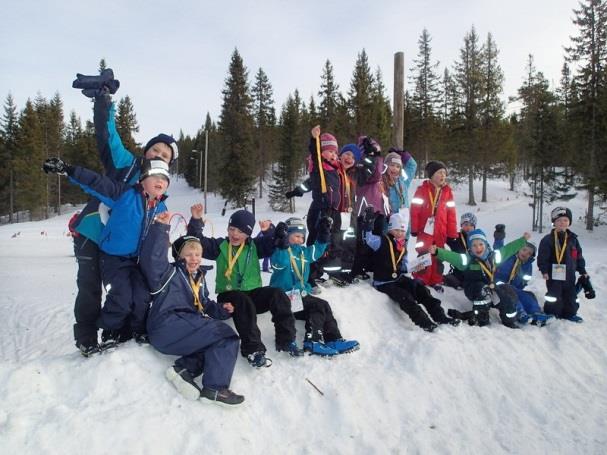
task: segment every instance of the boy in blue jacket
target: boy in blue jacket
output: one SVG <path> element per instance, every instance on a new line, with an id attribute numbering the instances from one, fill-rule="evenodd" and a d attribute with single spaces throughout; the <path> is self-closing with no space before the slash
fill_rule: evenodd
<path id="1" fill-rule="evenodd" d="M 138 266 L 138 259 L 141 243 L 145 238 L 156 215 L 166 211 L 165 194 L 169 184 L 169 175 L 168 164 L 161 159 L 149 160 L 144 161 L 139 183 L 135 185 L 120 183 L 79 166 L 70 166 L 58 158 L 50 158 L 45 161 L 43 168 L 46 173 L 55 173 L 69 176 L 70 181 L 79 185 L 86 192 L 94 196 L 111 209 L 111 213 L 99 237 L 99 247 L 101 251 L 101 274 L 106 293 L 106 299 L 96 325 L 103 329 L 102 340 L 106 345 L 126 341 L 134 336 L 138 342 L 146 342 L 145 318 L 149 301 L 149 293 Z"/>
<path id="2" fill-rule="evenodd" d="M 205 279 L 206 271 L 210 268 L 202 266 L 202 247 L 199 239 L 192 236 L 181 236 L 172 245 L 173 264 L 168 262 L 167 247 L 169 243 L 170 213 L 165 212 L 156 216 L 156 220 L 150 227 L 148 236 L 143 241 L 140 258 L 141 269 L 152 291 L 153 301 L 147 321 L 147 327 L 150 343 L 163 354 L 180 356 L 166 372 L 166 377 L 186 399 L 196 400 L 202 397 L 219 404 L 238 405 L 244 401 L 244 397 L 233 392 L 229 388 L 238 352 L 239 338 L 232 328 L 219 320 L 229 318 L 234 309 L 231 303 L 218 304 L 210 299 Z M 202 389 L 197 385 L 194 379 L 202 374 Z"/>
<path id="3" fill-rule="evenodd" d="M 331 356 L 359 349 L 359 343 L 354 340 L 347 340 L 343 339 L 329 304 L 327 301 L 311 295 L 312 288 L 308 281 L 310 270 L 310 265 L 319 259 L 325 251 L 331 235 L 331 218 L 325 217 L 319 221 L 317 236 L 313 245 L 305 247 L 306 226 L 303 220 L 296 218 L 290 218 L 283 223 L 279 223 L 274 234 L 276 248 L 271 258 L 273 273 L 270 282 L 270 286 L 280 288 L 285 291 L 291 300 L 291 307 L 296 319 L 305 320 L 304 350 L 316 355 Z"/>

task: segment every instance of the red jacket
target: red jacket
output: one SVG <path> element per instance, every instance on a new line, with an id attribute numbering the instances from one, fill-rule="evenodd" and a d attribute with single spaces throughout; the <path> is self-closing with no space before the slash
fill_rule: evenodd
<path id="1" fill-rule="evenodd" d="M 440 189 L 438 200 L 435 204 L 434 217 L 434 232 L 432 236 L 434 244 L 442 248 L 446 242 L 447 238 L 456 238 L 458 234 L 457 218 L 455 204 L 453 197 L 452 191 L 449 185 L 446 185 Z M 432 216 L 432 199 L 435 198 L 438 190 L 429 180 L 425 180 L 417 189 L 411 202 L 411 232 L 419 236 L 423 234 L 428 218 Z"/>

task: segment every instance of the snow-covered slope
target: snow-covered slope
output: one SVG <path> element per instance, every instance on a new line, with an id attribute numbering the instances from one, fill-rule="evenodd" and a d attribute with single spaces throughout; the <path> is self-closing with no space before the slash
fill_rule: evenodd
<path id="1" fill-rule="evenodd" d="M 607 231 L 603 227 L 588 235 L 578 219 L 572 227 L 580 235 L 598 297 L 581 303 L 582 325 L 558 321 L 542 329 L 530 326 L 518 331 L 503 328 L 495 318 L 491 327 L 442 327 L 432 335 L 417 329 L 395 304 L 363 282 L 344 289 L 326 288 L 321 296 L 331 303 L 344 336 L 360 340 L 361 351 L 331 359 L 313 357 L 293 358 L 274 351 L 273 328 L 268 313 L 258 319 L 273 367 L 261 370 L 252 369 L 243 358 L 238 359 L 231 388 L 247 397 L 240 408 L 227 410 L 205 401 L 189 402 L 180 397 L 163 375 L 173 359 L 131 342 L 108 354 L 84 360 L 73 347 L 72 332 L 76 266 L 66 228 L 70 213 L 50 220 L 0 227 L 0 283 L 0 453 L 68 454 L 313 453 L 371 454 L 398 453 L 566 453 L 602 454 L 607 452 L 607 348 L 605 300 L 607 289 Z M 495 182 L 490 185 L 490 203 L 475 207 L 480 224 L 490 235 L 496 222 L 505 222 L 510 240 L 529 228 L 528 200 L 506 190 L 505 183 Z M 203 196 L 180 181 L 173 181 L 168 206 L 190 218 L 188 207 Z M 224 234 L 228 218 L 219 215 L 223 201 L 210 197 L 208 233 Z M 464 295 L 448 288 L 441 298 L 446 308 L 468 309 Z M 541 298 L 545 287 L 537 272 L 530 288 Z M 258 218 L 285 219 L 285 214 L 271 214 L 263 202 Z M 458 214 L 469 209 L 463 205 L 466 189 L 458 189 Z M 574 218 L 582 213 L 585 200 L 573 200 Z M 307 199 L 297 201 L 299 214 L 305 214 Z M 297 322 L 299 342 L 303 333 L 303 322 Z"/>

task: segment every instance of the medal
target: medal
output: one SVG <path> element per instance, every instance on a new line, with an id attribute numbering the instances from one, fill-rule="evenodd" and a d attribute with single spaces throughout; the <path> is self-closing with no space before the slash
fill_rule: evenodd
<path id="1" fill-rule="evenodd" d="M 489 288 L 491 289 L 495 289 L 495 285 L 496 284 L 492 283 L 490 285 L 489 283 Z"/>
<path id="2" fill-rule="evenodd" d="M 347 212 L 350 213 L 353 211 L 352 207 L 348 207 Z"/>
<path id="3" fill-rule="evenodd" d="M 226 290 L 230 291 L 232 290 L 232 286 L 231 284 L 227 284 L 226 286 Z"/>
<path id="4" fill-rule="evenodd" d="M 308 293 L 304 290 L 301 291 L 301 296 L 304 297 L 306 297 Z"/>
<path id="5" fill-rule="evenodd" d="M 397 274 L 396 272 L 395 272 L 391 274 L 392 278 L 396 279 L 398 275 Z"/>

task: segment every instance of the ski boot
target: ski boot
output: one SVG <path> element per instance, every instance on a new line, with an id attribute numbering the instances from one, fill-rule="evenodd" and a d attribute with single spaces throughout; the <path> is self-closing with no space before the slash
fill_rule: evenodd
<path id="1" fill-rule="evenodd" d="M 308 352 L 312 355 L 327 356 L 332 356 L 340 354 L 336 349 L 330 347 L 320 341 L 305 340 L 303 344 L 304 351 Z"/>
<path id="2" fill-rule="evenodd" d="M 303 350 L 298 347 L 295 341 L 290 342 L 284 345 L 276 345 L 276 351 L 281 352 L 287 352 L 290 356 L 294 357 L 298 357 L 303 355 Z"/>
<path id="3" fill-rule="evenodd" d="M 344 338 L 326 342 L 325 341 L 325 346 L 326 346 L 335 350 L 340 354 L 348 353 L 353 352 L 360 349 L 359 341 L 353 340 L 345 340 Z"/>
<path id="4" fill-rule="evenodd" d="M 273 361 L 265 356 L 265 352 L 261 351 L 258 351 L 251 354 L 247 355 L 247 360 L 250 365 L 255 368 L 270 367 Z"/>

